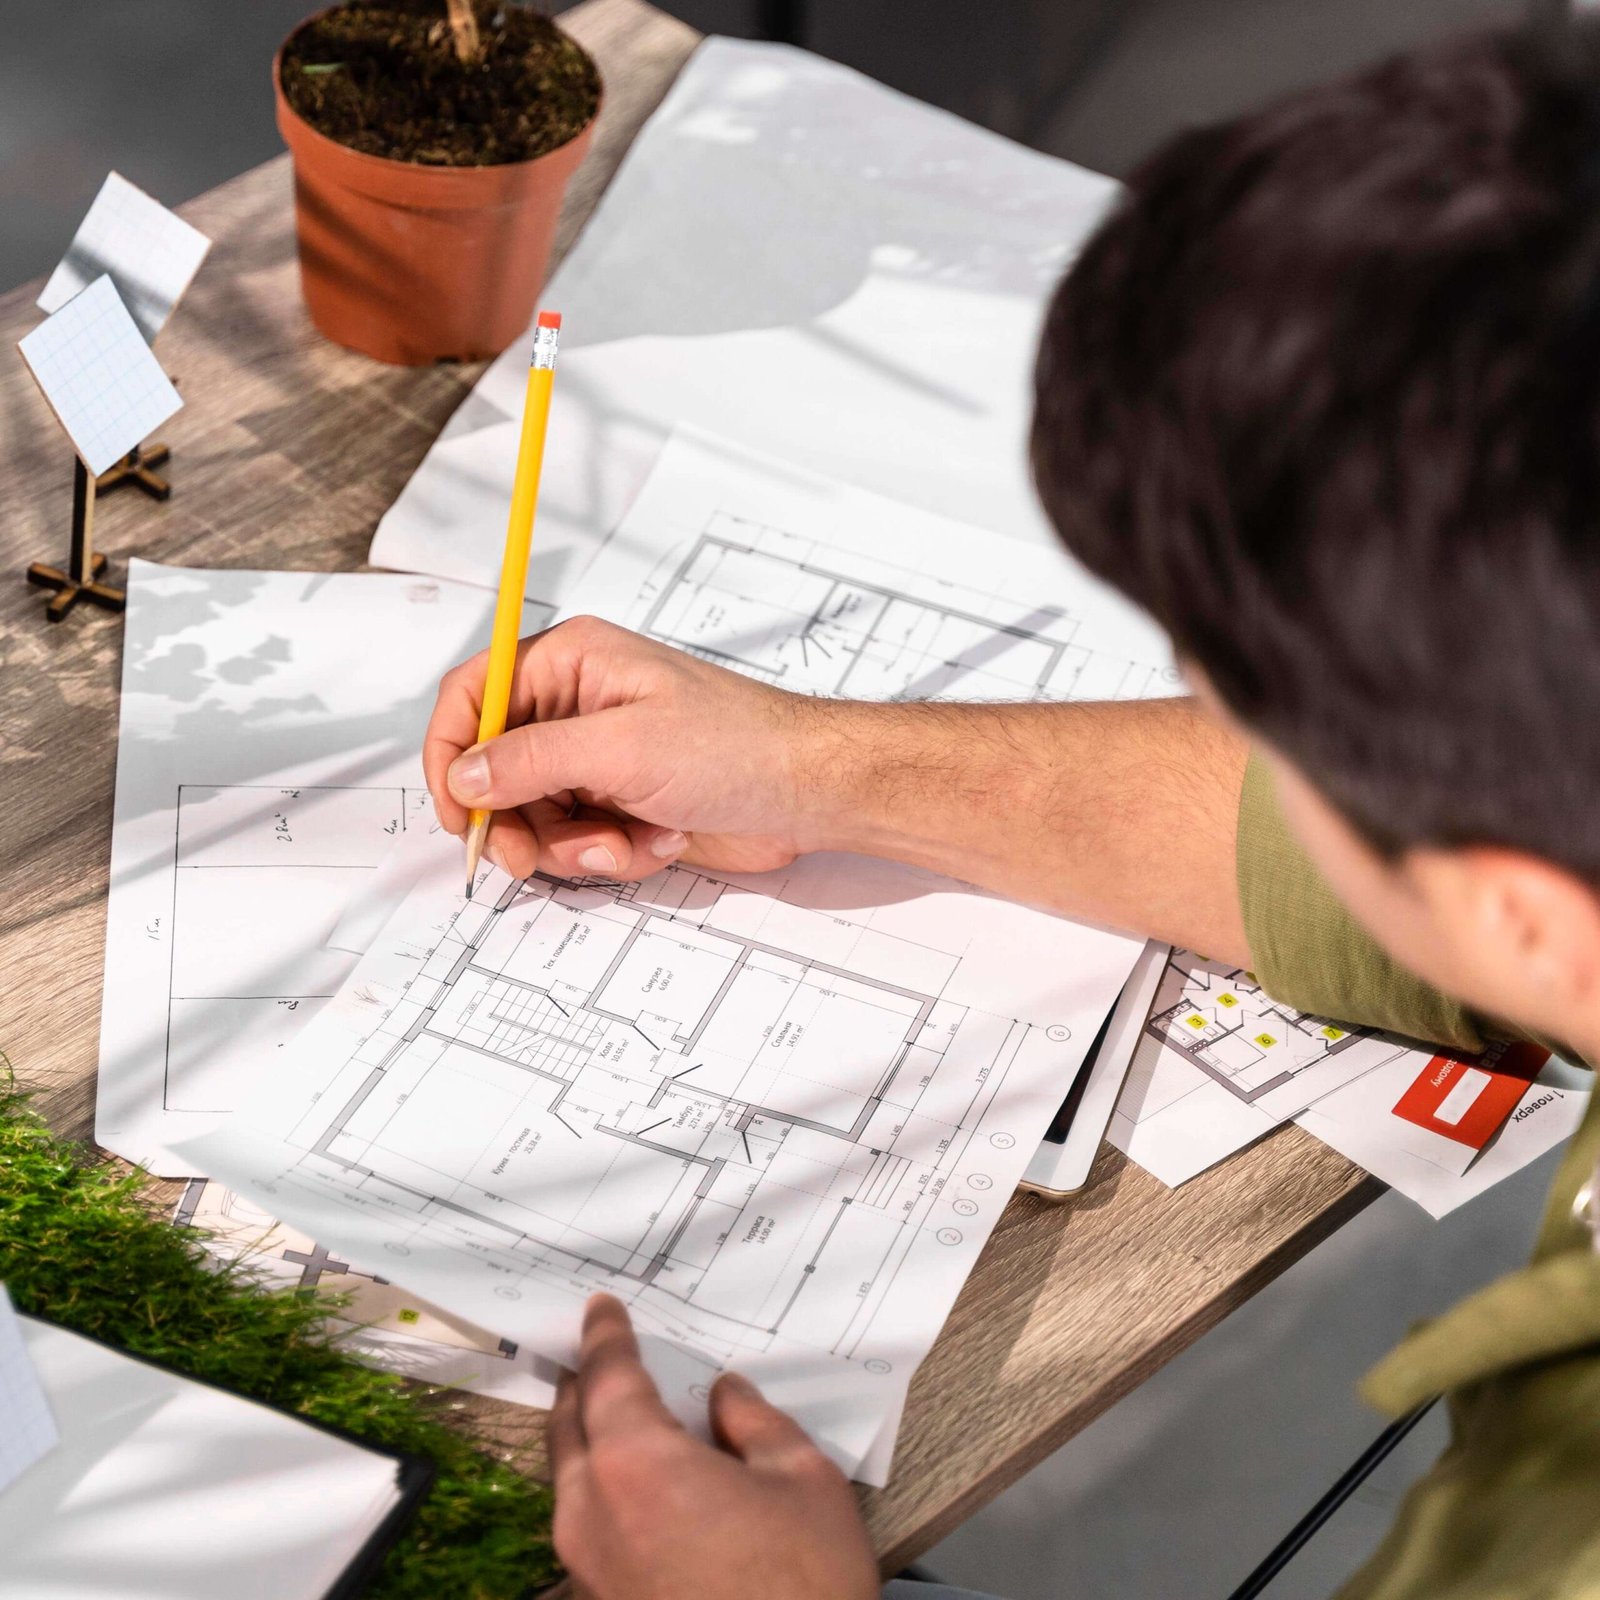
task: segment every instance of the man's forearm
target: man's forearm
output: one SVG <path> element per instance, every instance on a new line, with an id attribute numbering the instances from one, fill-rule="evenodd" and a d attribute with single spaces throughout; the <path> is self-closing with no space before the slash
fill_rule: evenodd
<path id="1" fill-rule="evenodd" d="M 909 861 L 1078 918 L 1158 938 L 1244 965 L 1249 961 L 1235 881 L 1235 827 L 1247 746 L 1188 699 L 1067 705 L 850 705 L 820 717 L 809 782 L 818 792 L 817 816 L 827 818 L 815 844 Z"/>

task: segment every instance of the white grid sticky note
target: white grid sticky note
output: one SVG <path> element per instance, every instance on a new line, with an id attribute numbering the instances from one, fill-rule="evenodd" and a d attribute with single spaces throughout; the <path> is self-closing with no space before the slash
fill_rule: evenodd
<path id="1" fill-rule="evenodd" d="M 54 313 L 101 275 L 109 275 L 146 341 L 153 341 L 187 288 L 210 247 L 212 241 L 140 189 L 112 171 L 85 216 L 67 252 L 50 277 L 36 305 L 47 313 Z"/>
<path id="2" fill-rule="evenodd" d="M 97 475 L 109 469 L 183 404 L 117 293 L 110 277 L 104 274 L 22 339 L 18 346 L 35 379 L 90 471 Z"/>
<path id="3" fill-rule="evenodd" d="M 21 1327 L 4 1286 L 0 1284 L 0 1492 L 58 1443 L 57 1429 L 44 1392 L 22 1337 Z"/>

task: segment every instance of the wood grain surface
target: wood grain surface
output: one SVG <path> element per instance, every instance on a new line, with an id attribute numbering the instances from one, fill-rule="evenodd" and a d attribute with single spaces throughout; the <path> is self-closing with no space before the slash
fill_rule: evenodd
<path id="1" fill-rule="evenodd" d="M 912 1390 L 891 1486 L 861 1497 L 887 1572 L 902 1566 L 1171 1358 L 1380 1192 L 1373 1179 L 1292 1126 L 1175 1192 L 1105 1149 L 1083 1194 L 1062 1205 L 1021 1194 L 1012 1202 Z M 126 489 L 100 504 L 96 534 L 118 577 L 129 554 L 185 565 L 342 570 L 361 566 L 374 526 L 482 368 L 388 369 L 326 343 L 311 330 L 298 293 L 288 158 L 281 156 L 180 208 L 217 244 L 157 349 L 188 402 L 162 436 L 172 447 L 173 498 L 162 506 Z M 121 619 L 83 609 L 54 627 L 44 620 L 44 597 L 22 581 L 28 561 L 64 558 L 70 518 L 72 456 L 13 346 L 37 320 L 34 283 L 0 299 L 0 447 L 7 483 L 0 532 L 0 850 L 5 886 L 0 923 L 0 1045 L 57 1130 L 86 1138 L 92 1123 L 120 667 Z M 562 20 L 598 59 L 607 89 L 595 146 L 569 193 L 557 250 L 570 246 L 635 134 L 698 42 L 693 31 L 636 0 L 590 0 Z M 532 1473 L 544 1470 L 539 1416 L 517 1408 L 464 1396 L 450 1404 Z"/>

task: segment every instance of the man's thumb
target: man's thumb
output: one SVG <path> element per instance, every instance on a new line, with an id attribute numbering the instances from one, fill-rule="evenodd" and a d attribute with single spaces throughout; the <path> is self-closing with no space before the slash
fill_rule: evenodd
<path id="1" fill-rule="evenodd" d="M 790 1459 L 815 1454 L 815 1447 L 802 1428 L 785 1413 L 769 1403 L 749 1380 L 736 1373 L 723 1373 L 712 1389 L 710 1411 L 714 1435 L 721 1446 L 753 1465 L 784 1465 Z"/>
<path id="2" fill-rule="evenodd" d="M 615 723 L 621 707 L 588 715 L 521 726 L 465 751 L 448 767 L 447 782 L 452 797 L 463 806 L 502 810 L 537 801 L 561 791 L 576 788 L 607 789 L 604 766 L 609 766 L 621 731 Z"/>

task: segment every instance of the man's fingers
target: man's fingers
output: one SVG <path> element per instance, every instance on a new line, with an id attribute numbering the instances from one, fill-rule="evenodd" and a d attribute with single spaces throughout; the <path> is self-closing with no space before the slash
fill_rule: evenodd
<path id="1" fill-rule="evenodd" d="M 689 847 L 689 838 L 679 830 L 631 820 L 623 824 L 632 850 L 628 876 L 638 878 L 647 877 L 677 860 Z"/>
<path id="2" fill-rule="evenodd" d="M 567 789 L 613 790 L 620 759 L 625 759 L 639 725 L 628 708 L 613 708 L 593 714 L 524 725 L 465 751 L 451 762 L 445 775 L 450 797 L 458 806 L 505 809 L 530 803 Z"/>
<path id="3" fill-rule="evenodd" d="M 465 832 L 469 813 L 449 792 L 447 774 L 452 761 L 477 742 L 481 705 L 480 697 L 487 661 L 487 651 L 453 669 L 441 682 L 438 697 L 424 738 L 422 754 L 424 774 L 441 826 L 456 836 Z"/>
<path id="4" fill-rule="evenodd" d="M 424 740 L 423 761 L 425 776 L 441 825 L 453 834 L 465 833 L 469 810 L 451 794 L 447 778 L 449 767 L 460 755 L 478 743 L 483 691 L 487 675 L 489 651 L 482 651 L 451 669 L 442 680 Z M 542 706 L 546 716 L 569 714 L 570 689 L 565 685 L 571 674 L 563 651 L 552 651 L 546 643 L 553 629 L 520 640 L 507 719 L 512 726 L 536 719 Z"/>
<path id="5" fill-rule="evenodd" d="M 595 1445 L 608 1437 L 636 1436 L 643 1430 L 680 1427 L 664 1404 L 655 1385 L 642 1365 L 638 1345 L 626 1309 L 613 1297 L 599 1293 L 591 1298 L 585 1310 L 580 1361 L 581 1420 L 586 1439 Z"/>
<path id="6" fill-rule="evenodd" d="M 754 1385 L 737 1373 L 722 1373 L 712 1390 L 710 1413 L 713 1432 L 720 1445 L 753 1466 L 769 1466 L 781 1469 L 818 1456 L 816 1447 L 802 1428 L 784 1412 L 770 1404 Z"/>
<path id="7" fill-rule="evenodd" d="M 553 1479 L 559 1493 L 563 1477 L 570 1481 L 573 1475 L 582 1469 L 585 1452 L 585 1444 L 581 1420 L 579 1394 L 576 1378 L 564 1373 L 558 1385 L 555 1402 L 547 1418 L 547 1444 Z"/>
<path id="8" fill-rule="evenodd" d="M 621 820 L 600 811 L 581 811 L 570 815 L 568 808 L 547 800 L 523 807 L 521 814 L 528 822 L 538 843 L 538 870 L 560 877 L 621 876 L 627 871 L 634 850 Z"/>
<path id="9" fill-rule="evenodd" d="M 492 814 L 483 852 L 486 857 L 513 877 L 526 878 L 539 868 L 539 846 L 536 829 L 519 811 L 505 811 Z"/>
<path id="10" fill-rule="evenodd" d="M 625 880 L 647 878 L 680 857 L 689 843 L 681 832 L 614 816 L 587 807 L 570 816 L 566 808 L 551 801 L 538 801 L 515 810 L 493 812 L 485 847 L 486 857 L 514 877 L 525 878 L 537 871 L 565 878 L 602 876 Z"/>
<path id="11" fill-rule="evenodd" d="M 642 880 L 662 870 L 688 846 L 684 835 L 675 830 L 594 813 L 547 822 L 535 819 L 533 826 L 540 845 L 540 870 L 567 877 L 599 875 L 623 881 Z"/>

